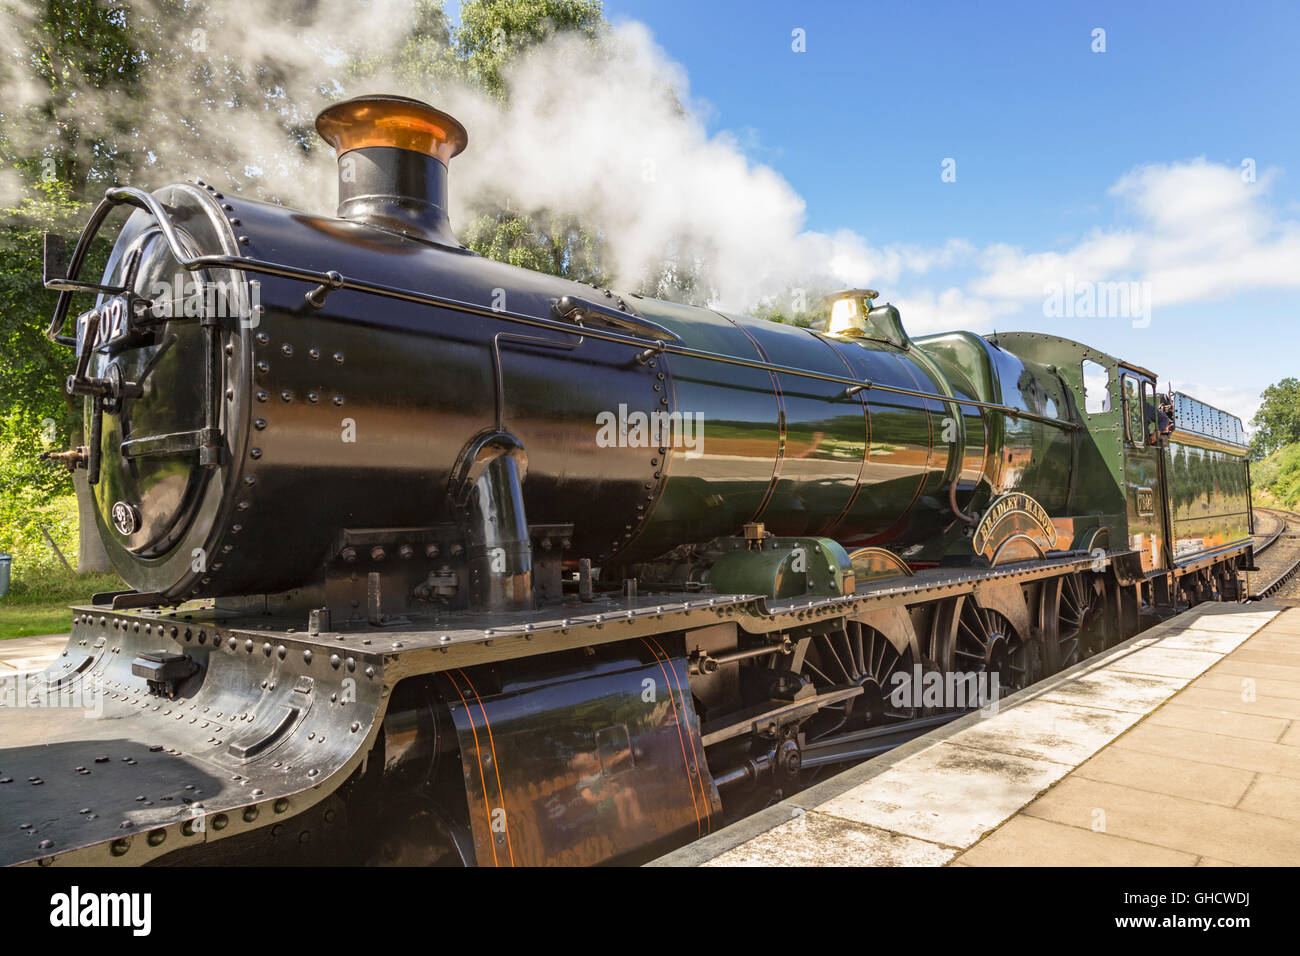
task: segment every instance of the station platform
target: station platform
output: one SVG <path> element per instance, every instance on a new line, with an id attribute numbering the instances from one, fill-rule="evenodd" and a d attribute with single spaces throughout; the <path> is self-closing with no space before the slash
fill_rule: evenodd
<path id="1" fill-rule="evenodd" d="M 654 866 L 923 866 L 1078 865 L 1135 866 L 1300 865 L 1300 610 L 1264 602 L 1249 604 L 1204 604 L 999 702 L 995 714 L 972 713 L 648 864 Z"/>

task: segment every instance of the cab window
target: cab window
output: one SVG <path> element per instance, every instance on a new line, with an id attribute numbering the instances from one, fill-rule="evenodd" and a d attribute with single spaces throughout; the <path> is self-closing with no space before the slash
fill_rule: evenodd
<path id="1" fill-rule="evenodd" d="M 1153 446 L 1158 444 L 1158 421 L 1157 406 L 1152 383 L 1144 380 L 1141 384 L 1143 426 L 1143 433 L 1146 443 Z"/>
<path id="2" fill-rule="evenodd" d="M 1138 383 L 1132 376 L 1124 375 L 1122 379 L 1122 389 L 1126 438 L 1132 445 L 1143 445 L 1143 417 Z"/>
<path id="3" fill-rule="evenodd" d="M 1084 360 L 1081 367 L 1085 401 L 1085 411 L 1089 414 L 1096 414 L 1110 411 L 1110 378 L 1107 368 L 1093 361 Z"/>

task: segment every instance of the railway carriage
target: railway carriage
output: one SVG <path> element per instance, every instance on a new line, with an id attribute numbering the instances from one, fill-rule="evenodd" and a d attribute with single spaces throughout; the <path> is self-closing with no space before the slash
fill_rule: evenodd
<path id="1" fill-rule="evenodd" d="M 87 444 L 51 457 L 90 476 L 99 534 L 128 589 L 76 607 L 65 653 L 35 681 L 9 681 L 1 710 L 0 859 L 8 863 L 394 862 L 496 865 L 638 862 L 703 835 L 848 762 L 868 757 L 1126 637 L 1183 602 L 1240 597 L 1236 575 L 1252 565 L 1248 484 L 1239 422 L 1179 394 L 1160 395 L 1153 373 L 1062 338 L 1036 334 L 908 336 L 899 311 L 865 288 L 835 294 L 823 328 L 802 329 L 590 287 L 484 260 L 458 244 L 444 213 L 448 164 L 468 140 L 451 116 L 402 97 L 364 97 L 327 108 L 316 125 L 340 155 L 339 215 L 331 218 L 229 196 L 205 182 L 108 190 L 65 265 L 49 242 L 46 285 L 62 292 L 49 334 L 76 352 L 68 392 L 85 397 Z M 89 244 L 115 209 L 129 210 L 101 279 L 79 278 Z M 97 296 L 67 329 L 72 295 Z"/>

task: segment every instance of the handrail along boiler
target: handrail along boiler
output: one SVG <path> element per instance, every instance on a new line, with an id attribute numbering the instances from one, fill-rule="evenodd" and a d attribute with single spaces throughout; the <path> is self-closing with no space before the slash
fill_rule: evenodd
<path id="1" fill-rule="evenodd" d="M 1179 394 L 1158 395 L 1155 374 L 1065 339 L 1033 333 L 907 335 L 898 310 L 867 288 L 836 293 L 823 328 L 806 329 L 585 286 L 488 260 L 459 244 L 446 217 L 448 166 L 469 140 L 453 117 L 411 99 L 371 95 L 326 108 L 316 126 L 339 155 L 339 208 L 334 218 L 239 198 L 202 182 L 107 190 L 64 267 L 62 245 L 47 241 L 46 286 L 61 291 L 49 335 L 77 353 L 67 391 L 86 398 L 87 444 L 49 457 L 88 472 L 99 536 L 130 591 L 101 595 L 75 611 L 69 649 L 25 694 L 99 693 L 105 720 L 19 707 L 0 708 L 0 737 L 9 748 L 35 731 L 54 744 L 24 760 L 111 761 L 92 787 L 103 807 L 87 820 L 85 786 L 47 787 L 39 815 L 31 791 L 0 787 L 0 810 L 33 818 L 32 829 L 0 836 L 0 858 L 12 862 L 195 862 L 304 859 L 495 864 L 636 862 L 698 837 L 845 762 L 865 758 L 962 711 L 908 695 L 917 673 L 983 673 L 1004 693 L 1119 640 L 1183 602 L 1239 597 L 1238 573 L 1251 568 L 1247 474 L 1239 421 Z M 98 231 L 117 208 L 129 210 L 99 282 L 78 278 Z M 72 318 L 73 294 L 94 293 L 95 307 Z"/>

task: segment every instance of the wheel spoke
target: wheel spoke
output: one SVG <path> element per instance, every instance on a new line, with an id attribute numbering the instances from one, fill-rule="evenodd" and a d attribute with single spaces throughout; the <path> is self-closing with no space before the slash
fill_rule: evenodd
<path id="1" fill-rule="evenodd" d="M 811 670 L 821 677 L 825 685 L 830 686 L 835 683 L 823 672 L 809 661 L 805 658 L 805 665 Z"/>
<path id="2" fill-rule="evenodd" d="M 854 676 L 843 662 L 833 645 L 833 642 L 830 635 L 823 635 L 822 643 L 834 658 L 836 663 L 843 672 L 848 683 L 854 683 Z"/>
<path id="3" fill-rule="evenodd" d="M 1096 628 L 1095 610 L 1097 605 L 1098 595 L 1094 585 L 1081 574 L 1075 574 L 1063 579 L 1058 607 L 1056 648 L 1057 658 L 1054 663 L 1059 667 L 1066 667 L 1078 661 L 1085 651 L 1085 628 Z"/>
<path id="4" fill-rule="evenodd" d="M 886 663 L 889 659 L 892 651 L 896 660 L 897 653 L 894 649 L 892 643 L 881 634 L 878 643 L 880 647 L 878 659 L 874 659 L 874 646 L 870 672 L 883 685 L 883 679 L 891 668 L 887 667 Z"/>
<path id="5" fill-rule="evenodd" d="M 970 639 L 978 646 L 987 650 L 987 642 L 976 633 L 965 620 L 959 620 L 959 628 L 963 629 L 970 635 Z"/>
<path id="6" fill-rule="evenodd" d="M 845 657 L 849 664 L 853 682 L 857 681 L 865 672 L 863 666 L 861 656 L 857 651 L 852 638 L 846 628 L 841 637 L 845 652 Z"/>
<path id="7" fill-rule="evenodd" d="M 803 676 L 820 689 L 847 683 L 862 687 L 861 695 L 824 707 L 803 725 L 808 740 L 826 741 L 844 733 L 856 733 L 866 728 L 914 718 L 919 711 L 915 706 L 891 703 L 889 695 L 898 688 L 888 680 L 902 665 L 905 655 L 896 649 L 891 641 L 879 632 L 859 622 L 847 621 L 841 630 L 817 636 L 804 661 Z"/>

